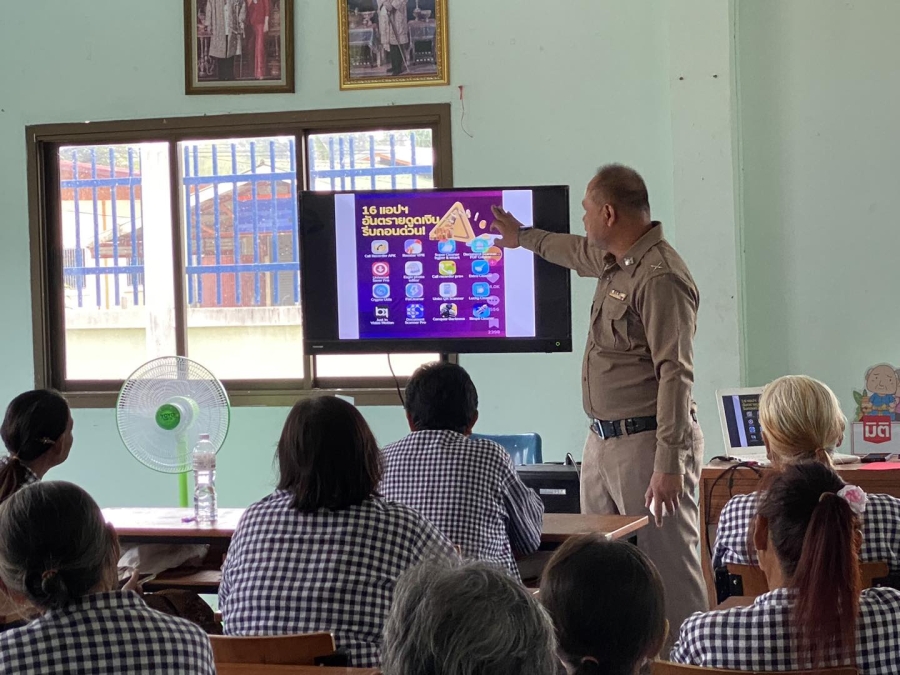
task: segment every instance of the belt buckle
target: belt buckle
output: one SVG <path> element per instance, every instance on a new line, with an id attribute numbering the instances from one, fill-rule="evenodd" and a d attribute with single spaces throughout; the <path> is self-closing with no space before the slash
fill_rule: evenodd
<path id="1" fill-rule="evenodd" d="M 602 440 L 606 440 L 606 436 L 604 435 L 603 426 L 596 418 L 592 420 L 591 425 L 592 429 L 598 436 Z"/>

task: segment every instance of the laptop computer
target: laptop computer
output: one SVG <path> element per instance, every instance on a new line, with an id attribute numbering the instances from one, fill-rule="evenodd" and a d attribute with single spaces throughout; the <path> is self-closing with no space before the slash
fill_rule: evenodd
<path id="1" fill-rule="evenodd" d="M 755 461 L 766 460 L 766 453 L 758 417 L 760 396 L 762 392 L 761 388 L 741 388 L 720 390 L 716 392 L 716 398 L 722 430 L 726 457 L 733 459 Z"/>
<path id="2" fill-rule="evenodd" d="M 717 390 L 716 397 L 725 448 L 725 456 L 730 460 L 742 462 L 754 462 L 767 467 L 770 463 L 767 458 L 759 418 L 759 403 L 763 387 L 741 388 Z M 846 464 L 858 462 L 859 457 L 838 453 L 832 453 L 832 459 L 835 464 Z"/>

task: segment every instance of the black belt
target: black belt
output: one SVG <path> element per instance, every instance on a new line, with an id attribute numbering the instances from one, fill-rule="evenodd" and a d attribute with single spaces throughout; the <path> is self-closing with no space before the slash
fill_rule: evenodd
<path id="1" fill-rule="evenodd" d="M 657 420 L 655 416 L 648 416 L 646 417 L 638 417 L 621 420 L 609 421 L 594 419 L 591 424 L 591 430 L 604 440 L 625 435 L 632 435 L 657 429 Z"/>

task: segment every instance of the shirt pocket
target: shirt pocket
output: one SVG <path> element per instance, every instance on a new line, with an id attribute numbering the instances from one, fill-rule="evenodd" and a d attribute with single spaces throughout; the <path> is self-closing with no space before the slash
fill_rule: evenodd
<path id="1" fill-rule="evenodd" d="M 629 308 L 626 302 L 605 298 L 601 306 L 599 314 L 594 320 L 593 328 L 594 338 L 599 347 L 603 349 L 618 351 L 628 351 L 632 349 L 634 337 L 630 328 L 628 314 Z"/>

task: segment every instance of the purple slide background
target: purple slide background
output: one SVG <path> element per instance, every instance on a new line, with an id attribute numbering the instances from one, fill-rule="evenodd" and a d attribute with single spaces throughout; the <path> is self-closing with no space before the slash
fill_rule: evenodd
<path id="1" fill-rule="evenodd" d="M 417 234 L 366 236 L 363 224 L 367 213 L 376 218 L 433 216 L 438 221 L 458 200 L 471 214 L 470 221 L 477 240 L 490 232 L 490 206 L 502 204 L 502 192 L 475 191 L 429 194 L 418 192 L 384 194 L 359 192 L 356 197 L 359 338 L 472 338 L 505 336 L 504 268 L 502 257 L 493 264 L 481 252 L 462 242 L 456 242 L 456 253 L 439 252 L 439 242 L 428 239 L 436 222 L 415 226 Z M 456 284 L 457 295 L 442 298 L 441 287 L 448 283 Z M 441 262 L 456 263 L 456 274 L 440 275 Z M 441 317 L 441 307 L 446 304 L 456 305 L 456 317 Z M 408 207 L 408 212 L 400 214 L 381 214 L 380 209 L 398 206 Z M 409 240 L 421 241 L 421 253 L 406 253 L 406 245 Z M 385 263 L 390 267 L 387 276 L 377 276 L 373 264 Z M 407 274 L 407 263 L 421 264 L 422 275 Z M 383 284 L 390 288 L 389 297 L 379 297 L 374 287 Z M 387 242 L 387 253 L 375 253 L 372 244 L 376 242 Z M 421 296 L 414 292 L 408 297 L 407 290 L 409 284 L 421 284 Z M 486 297 L 478 297 L 474 290 L 484 290 L 485 283 L 490 289 Z M 486 230 L 478 227 L 481 220 L 486 221 Z M 397 226 L 371 225 L 371 229 Z"/>

